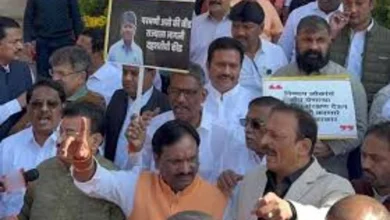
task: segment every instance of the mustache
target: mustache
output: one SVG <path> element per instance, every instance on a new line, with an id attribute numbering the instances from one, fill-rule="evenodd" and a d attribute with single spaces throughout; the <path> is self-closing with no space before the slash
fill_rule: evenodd
<path id="1" fill-rule="evenodd" d="M 329 51 L 324 55 L 319 51 L 313 50 L 309 50 L 302 53 L 301 54 L 297 48 L 298 53 L 297 54 L 296 61 L 299 68 L 303 70 L 309 74 L 315 71 L 318 71 L 326 65 L 329 61 Z"/>
<path id="2" fill-rule="evenodd" d="M 172 106 L 173 110 L 180 108 L 187 109 L 185 110 L 190 110 L 191 108 L 187 106 L 183 105 L 178 105 L 180 104 Z"/>
<path id="3" fill-rule="evenodd" d="M 319 58 L 323 58 L 323 56 L 321 52 L 313 50 L 309 50 L 304 53 L 303 54 L 304 57 L 308 57 L 312 55 L 315 55 Z"/>
<path id="4" fill-rule="evenodd" d="M 366 169 L 363 169 L 363 175 L 364 177 L 368 177 L 367 174 L 368 174 L 373 177 L 376 178 L 376 175 L 370 171 Z"/>
<path id="5" fill-rule="evenodd" d="M 176 178 L 189 177 L 193 177 L 194 176 L 194 172 L 191 171 L 187 173 L 180 173 L 174 176 L 178 177 Z"/>
<path id="6" fill-rule="evenodd" d="M 223 74 L 218 76 L 219 79 L 226 78 L 232 78 L 234 77 L 229 74 Z"/>

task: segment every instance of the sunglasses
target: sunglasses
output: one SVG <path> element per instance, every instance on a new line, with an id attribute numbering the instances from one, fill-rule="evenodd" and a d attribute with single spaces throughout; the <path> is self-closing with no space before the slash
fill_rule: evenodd
<path id="1" fill-rule="evenodd" d="M 244 119 L 240 119 L 240 124 L 245 127 L 249 124 L 251 128 L 256 129 L 254 130 L 259 130 L 265 127 L 265 125 L 266 125 L 264 120 L 260 119 L 246 118 L 242 118 Z"/>

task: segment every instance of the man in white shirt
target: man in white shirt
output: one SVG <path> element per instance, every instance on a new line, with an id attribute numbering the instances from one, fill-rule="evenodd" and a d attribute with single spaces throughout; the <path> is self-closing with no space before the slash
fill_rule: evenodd
<path id="1" fill-rule="evenodd" d="M 241 168 L 230 167 L 228 164 L 222 168 L 227 169 L 218 177 L 218 186 L 225 195 L 231 195 L 231 194 L 238 183 L 246 173 L 261 164 L 265 164 L 264 154 L 265 154 L 261 141 L 265 133 L 265 126 L 272 109 L 273 108 L 284 103 L 283 102 L 273 97 L 266 96 L 257 98 L 251 101 L 248 108 L 248 112 L 245 118 L 240 119 L 240 124 L 244 127 L 245 133 L 245 139 L 247 148 L 249 149 L 248 154 L 236 155 L 241 156 L 239 166 Z M 233 169 L 241 171 L 238 173 L 234 173 Z"/>
<path id="2" fill-rule="evenodd" d="M 173 73 L 170 77 L 170 86 L 168 89 L 168 95 L 172 110 L 157 116 L 152 120 L 147 128 L 146 134 L 135 139 L 130 137 L 130 143 L 139 142 L 143 143 L 142 162 L 145 169 L 155 170 L 152 151 L 152 138 L 157 129 L 163 124 L 169 120 L 178 119 L 188 122 L 196 129 L 200 136 L 201 141 L 199 151 L 200 165 L 199 170 L 200 176 L 211 182 L 215 182 L 220 173 L 224 170 L 222 167 L 223 161 L 232 164 L 232 167 L 238 167 L 239 162 L 239 158 L 236 153 L 246 153 L 243 139 L 238 139 L 233 131 L 227 126 L 218 122 L 215 118 L 211 116 L 209 112 L 203 109 L 202 105 L 207 95 L 207 91 L 204 87 L 205 80 L 203 68 L 196 64 L 190 64 L 189 70 L 188 74 Z M 130 127 L 139 127 L 137 120 L 133 120 Z"/>
<path id="3" fill-rule="evenodd" d="M 287 64 L 287 59 L 281 47 L 270 42 L 264 39 L 259 38 L 259 35 L 263 32 L 264 22 L 264 11 L 258 3 L 254 1 L 241 1 L 232 8 L 229 17 L 233 21 L 232 32 L 233 37 L 241 42 L 244 46 L 245 54 L 240 75 L 240 85 L 251 91 L 251 93 L 257 97 L 262 96 L 262 83 L 263 77 L 269 76 L 279 68 Z"/>
<path id="4" fill-rule="evenodd" d="M 104 97 L 106 103 L 109 103 L 115 91 L 122 88 L 122 67 L 119 63 L 107 62 L 101 66 L 98 70 L 88 77 L 87 83 L 86 83 L 88 90 L 95 92 L 99 94 Z"/>
<path id="5" fill-rule="evenodd" d="M 209 7 L 209 11 L 198 16 L 193 19 L 192 24 L 191 34 L 190 51 L 190 60 L 195 63 L 200 64 L 205 71 L 206 67 L 207 51 L 209 46 L 212 41 L 220 37 L 231 36 L 231 22 L 227 16 L 229 12 L 230 6 L 230 0 L 208 0 Z"/>
<path id="6" fill-rule="evenodd" d="M 283 49 L 287 57 L 288 61 L 295 61 L 295 44 L 296 30 L 299 23 L 301 19 L 307 16 L 312 15 L 316 15 L 321 17 L 325 19 L 329 22 L 330 16 L 334 14 L 337 11 L 342 11 L 343 9 L 342 5 L 340 0 L 330 0 L 332 1 L 324 0 L 318 0 L 315 2 L 313 2 L 296 9 L 292 11 L 288 18 L 281 36 L 278 43 Z"/>
<path id="7" fill-rule="evenodd" d="M 154 111 L 158 109 L 158 113 L 162 113 L 171 110 L 167 96 L 156 89 L 153 85 L 153 80 L 156 74 L 156 70 L 152 69 L 146 68 L 144 73 L 143 92 L 139 103 L 136 103 L 137 90 L 140 71 L 139 67 L 131 66 L 123 66 L 123 70 L 122 83 L 123 89 L 116 90 L 107 108 L 106 115 L 106 135 L 104 152 L 104 156 L 115 163 L 120 169 L 124 169 L 126 166 L 128 158 L 127 150 L 128 142 L 126 137 L 126 133 L 131 121 L 131 117 L 137 112 L 134 112 L 140 109 L 141 113 L 148 111 Z M 135 109 L 137 105 L 139 109 Z"/>
<path id="8" fill-rule="evenodd" d="M 27 113 L 30 119 L 32 126 L 22 131 L 3 140 L 0 145 L 0 176 L 11 174 L 21 169 L 28 170 L 34 168 L 43 161 L 56 155 L 56 144 L 57 138 L 55 130 L 58 126 L 61 119 L 62 110 L 66 97 L 64 90 L 57 82 L 43 80 L 37 83 L 29 90 L 26 96 L 27 102 Z M 18 214 L 23 204 L 23 197 L 24 191 L 12 193 L 0 193 L 0 218 Z"/>
<path id="9" fill-rule="evenodd" d="M 208 92 L 208 95 L 204 104 L 204 111 L 211 115 L 212 119 L 222 122 L 227 126 L 233 129 L 240 127 L 239 119 L 244 118 L 247 111 L 247 107 L 250 101 L 255 98 L 255 95 L 239 84 L 239 80 L 241 67 L 244 56 L 244 51 L 240 42 L 230 37 L 223 37 L 217 39 L 211 43 L 209 48 L 207 66 L 210 78 L 210 82 L 205 86 Z"/>

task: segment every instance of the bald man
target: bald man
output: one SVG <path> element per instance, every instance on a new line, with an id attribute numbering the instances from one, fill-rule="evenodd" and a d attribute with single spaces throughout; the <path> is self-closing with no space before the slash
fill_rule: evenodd
<path id="1" fill-rule="evenodd" d="M 390 220 L 390 215 L 386 208 L 380 203 L 374 199 L 367 196 L 359 195 L 352 195 L 354 196 L 349 196 L 339 201 L 332 206 L 327 215 L 326 220 Z"/>

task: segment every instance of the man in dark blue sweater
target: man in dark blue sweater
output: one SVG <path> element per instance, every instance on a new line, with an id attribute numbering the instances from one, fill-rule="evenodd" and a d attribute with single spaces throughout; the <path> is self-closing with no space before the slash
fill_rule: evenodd
<path id="1" fill-rule="evenodd" d="M 25 112 L 23 110 L 26 105 L 25 91 L 30 88 L 33 82 L 33 77 L 29 67 L 26 63 L 17 60 L 23 47 L 22 36 L 22 31 L 18 23 L 14 20 L 10 18 L 0 16 L 0 141 L 8 135 L 11 129 L 19 120 Z"/>
<path id="2" fill-rule="evenodd" d="M 37 64 L 37 72 L 40 77 L 50 77 L 48 73 L 49 68 L 49 64 L 48 62 L 49 58 L 54 51 L 64 46 L 73 45 L 78 36 L 83 31 L 83 22 L 82 22 L 77 0 L 28 0 L 24 17 L 24 41 L 30 48 L 34 48 L 36 50 Z"/>

